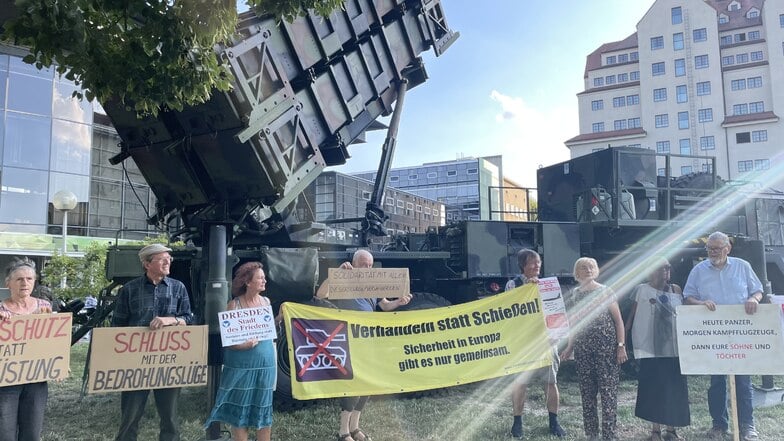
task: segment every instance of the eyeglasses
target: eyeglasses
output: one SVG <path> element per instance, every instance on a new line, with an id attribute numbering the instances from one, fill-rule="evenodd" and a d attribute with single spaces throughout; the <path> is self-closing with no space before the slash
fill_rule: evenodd
<path id="1" fill-rule="evenodd" d="M 172 263 L 174 259 L 173 257 L 165 257 L 161 258 L 154 258 L 150 260 L 150 262 L 155 263 Z"/>
<path id="2" fill-rule="evenodd" d="M 706 246 L 705 249 L 708 252 L 719 252 L 723 250 L 727 246 L 713 247 Z"/>

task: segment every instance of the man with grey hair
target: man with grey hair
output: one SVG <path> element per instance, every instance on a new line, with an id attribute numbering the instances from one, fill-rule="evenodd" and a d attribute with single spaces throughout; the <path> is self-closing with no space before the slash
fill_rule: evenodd
<path id="1" fill-rule="evenodd" d="M 552 349 L 552 365 L 530 372 L 526 372 L 516 377 L 512 388 L 513 422 L 511 433 L 514 438 L 523 438 L 522 416 L 526 399 L 528 383 L 533 380 L 545 383 L 546 406 L 548 411 L 550 434 L 560 438 L 566 436 L 566 432 L 560 425 L 558 420 L 559 394 L 557 383 L 557 374 L 560 363 L 556 345 Z M 536 251 L 524 248 L 518 251 L 516 255 L 521 274 L 513 279 L 508 281 L 505 287 L 506 292 L 528 283 L 537 284 L 541 266 L 541 258 Z"/>
<path id="2" fill-rule="evenodd" d="M 169 253 L 171 249 L 160 244 L 150 244 L 139 250 L 139 255 L 145 274 L 124 284 L 118 295 L 113 314 L 112 327 L 144 326 L 156 330 L 169 326 L 184 326 L 193 322 L 188 293 L 183 283 L 169 277 L 172 258 Z M 121 391 L 121 419 L 116 441 L 136 441 L 138 436 L 138 425 L 143 415 L 150 390 Z M 159 441 L 176 441 L 180 439 L 177 411 L 180 388 L 153 389 L 156 407 L 160 418 Z"/>
<path id="3" fill-rule="evenodd" d="M 701 262 L 692 269 L 683 290 L 684 303 L 688 305 L 704 305 L 709 311 L 715 311 L 717 305 L 743 304 L 747 314 L 754 314 L 763 297 L 762 284 L 747 261 L 729 256 L 731 244 L 727 234 L 715 232 L 708 237 L 706 248 L 708 259 Z M 728 418 L 726 398 L 726 377 L 722 375 L 712 375 L 708 396 L 709 411 L 714 423 L 706 435 L 711 439 L 723 439 L 728 433 Z M 760 438 L 755 427 L 752 410 L 752 387 L 749 375 L 736 375 L 738 415 L 742 441 L 755 441 Z"/>

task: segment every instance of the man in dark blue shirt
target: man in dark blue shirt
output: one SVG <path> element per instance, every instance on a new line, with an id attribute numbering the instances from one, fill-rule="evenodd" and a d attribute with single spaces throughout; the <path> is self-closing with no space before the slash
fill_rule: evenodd
<path id="1" fill-rule="evenodd" d="M 182 282 L 168 277 L 172 260 L 169 253 L 171 249 L 159 244 L 152 244 L 140 249 L 139 256 L 146 274 L 125 284 L 120 290 L 113 314 L 112 327 L 143 326 L 156 330 L 169 326 L 183 326 L 192 323 L 192 314 L 187 290 Z M 136 441 L 138 436 L 138 425 L 143 415 L 150 390 L 138 390 L 121 392 L 121 421 L 116 441 Z M 159 441 L 179 441 L 179 425 L 177 410 L 180 388 L 168 388 L 166 389 L 154 389 L 155 401 L 160 420 Z"/>

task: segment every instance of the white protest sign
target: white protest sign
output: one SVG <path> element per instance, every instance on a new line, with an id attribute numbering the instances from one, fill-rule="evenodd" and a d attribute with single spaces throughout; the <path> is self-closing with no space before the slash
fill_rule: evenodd
<path id="1" fill-rule="evenodd" d="M 393 298 L 402 297 L 408 294 L 410 285 L 408 268 L 355 268 L 351 269 L 332 268 L 328 269 L 329 290 L 329 299 L 378 298 L 388 297 Z"/>
<path id="2" fill-rule="evenodd" d="M 222 345 L 223 347 L 241 344 L 251 339 L 255 339 L 259 341 L 266 340 L 271 340 L 277 338 L 274 319 L 271 306 L 262 306 L 264 307 L 242 309 L 220 312 L 219 317 Z"/>
<path id="3" fill-rule="evenodd" d="M 560 285 L 556 276 L 547 278 L 539 279 L 538 283 L 538 287 L 543 307 L 543 312 L 545 319 L 546 328 L 550 339 L 556 340 L 568 337 L 570 327 L 566 313 L 566 310 Z"/>
<path id="4" fill-rule="evenodd" d="M 784 366 L 781 362 L 784 357 L 784 341 L 782 337 L 781 310 L 780 305 L 758 305 L 758 310 L 753 316 L 746 313 L 743 305 L 717 305 L 716 310 L 712 312 L 703 306 L 677 306 L 677 321 L 676 321 L 681 370 L 683 374 L 712 374 L 775 375 L 784 374 Z"/>

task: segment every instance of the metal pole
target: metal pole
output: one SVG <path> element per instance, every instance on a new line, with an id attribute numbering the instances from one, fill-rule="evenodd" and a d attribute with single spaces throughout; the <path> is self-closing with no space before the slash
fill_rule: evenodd
<path id="1" fill-rule="evenodd" d="M 210 225 L 209 230 L 208 248 L 206 252 L 208 259 L 208 278 L 205 290 L 205 321 L 209 326 L 208 361 L 208 413 L 214 405 L 220 381 L 222 359 L 221 354 L 220 331 L 218 319 L 218 313 L 224 311 L 229 295 L 228 282 L 226 276 L 228 250 L 227 245 L 227 230 L 225 225 Z M 206 430 L 206 440 L 216 440 L 220 438 L 220 423 L 214 422 Z"/>
<path id="2" fill-rule="evenodd" d="M 67 251 L 67 228 L 68 210 L 63 210 L 63 224 L 62 228 L 63 244 L 63 254 L 66 255 Z"/>

